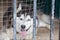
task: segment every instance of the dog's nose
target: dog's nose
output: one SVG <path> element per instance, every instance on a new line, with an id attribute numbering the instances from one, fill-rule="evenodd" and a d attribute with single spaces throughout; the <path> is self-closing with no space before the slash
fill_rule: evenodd
<path id="1" fill-rule="evenodd" d="M 25 25 L 21 25 L 21 28 L 24 29 L 25 27 Z"/>

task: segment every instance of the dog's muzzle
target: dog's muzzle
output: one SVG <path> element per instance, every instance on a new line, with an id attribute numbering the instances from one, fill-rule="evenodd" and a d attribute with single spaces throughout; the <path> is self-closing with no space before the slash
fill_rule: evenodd
<path id="1" fill-rule="evenodd" d="M 25 36 L 26 38 L 27 32 L 30 28 L 31 26 L 27 29 L 25 29 L 26 26 L 25 25 L 21 25 L 21 36 L 24 40 Z"/>
<path id="2" fill-rule="evenodd" d="M 25 25 L 21 25 L 21 37 L 24 39 L 26 36 L 26 31 L 25 27 L 27 27 Z"/>
<path id="3" fill-rule="evenodd" d="M 25 29 L 26 26 L 25 25 L 21 25 L 21 28 L 24 29 Z"/>

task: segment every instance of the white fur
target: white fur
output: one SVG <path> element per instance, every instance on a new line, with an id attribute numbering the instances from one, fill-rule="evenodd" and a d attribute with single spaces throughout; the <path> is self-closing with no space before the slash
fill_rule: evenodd
<path id="1" fill-rule="evenodd" d="M 25 29 L 29 28 L 31 25 L 31 27 L 27 32 L 27 38 L 26 36 L 27 40 L 29 36 L 30 37 L 32 38 L 33 26 L 33 18 L 29 17 L 31 16 L 29 15 L 24 16 L 24 14 L 21 14 L 21 16 L 16 18 L 16 28 L 19 33 L 20 33 L 21 29 L 20 31 L 21 27 L 21 25 L 25 25 L 27 27 Z M 39 15 L 40 17 L 38 21 L 36 18 L 36 28 L 37 26 L 40 27 L 48 27 L 46 28 L 50 29 L 50 19 L 48 15 L 42 14 L 43 15 Z M 24 20 L 19 20 L 22 18 Z M 28 21 L 26 20 L 30 19 L 30 21 Z M 20 5 L 20 7 L 21 7 L 21 6 Z M 19 9 L 19 11 L 20 11 L 20 10 Z"/>
<path id="2" fill-rule="evenodd" d="M 28 31 L 26 31 L 27 32 L 26 39 L 31 39 L 32 38 L 32 32 L 33 32 L 33 18 L 30 17 L 30 15 L 24 16 L 24 14 L 21 14 L 21 16 L 20 17 L 17 17 L 17 19 L 16 19 L 16 28 L 19 33 L 21 32 L 21 25 L 25 25 L 26 26 L 25 29 L 28 29 L 30 27 L 30 29 Z M 22 19 L 21 21 L 20 19 Z M 30 38 L 28 38 L 29 36 Z M 36 23 L 37 24 L 37 22 Z M 36 21 L 37 21 L 37 20 Z M 31 26 L 31 27 L 30 26 Z"/>
<path id="3" fill-rule="evenodd" d="M 9 36 L 5 33 L 4 32 L 0 34 L 0 40 L 10 40 Z"/>
<path id="4" fill-rule="evenodd" d="M 33 35 L 32 33 L 33 32 L 33 18 L 30 17 L 30 15 L 26 15 L 25 17 L 24 14 L 21 14 L 21 16 L 20 17 L 16 17 L 16 31 L 20 33 L 21 32 L 21 25 L 25 25 L 26 27 L 25 29 L 28 29 L 30 27 L 30 29 L 27 31 L 26 39 L 31 39 Z M 36 28 L 38 26 L 38 27 L 47 27 L 48 29 L 50 29 L 50 24 L 49 23 L 50 23 L 50 19 L 49 16 L 45 15 L 44 13 L 43 15 L 39 15 L 40 16 L 38 20 L 36 19 Z M 1 33 L 1 35 L 0 35 L 0 40 L 9 40 L 13 38 L 13 28 L 6 29 L 6 33 L 3 32 L 3 33 Z M 23 10 L 21 9 L 21 4 L 19 4 L 19 8 L 18 8 L 16 13 L 18 13 L 20 10 Z M 18 38 L 18 40 L 20 40 L 20 34 L 17 34 L 17 38 Z M 22 18 L 23 20 L 20 20 Z M 28 19 L 30 19 L 29 22 Z M 1 38 L 2 35 L 2 38 Z M 48 24 L 47 23 L 48 23 Z M 31 27 L 30 26 L 31 26 Z"/>
<path id="5" fill-rule="evenodd" d="M 32 30 L 33 26 L 33 19 L 29 17 L 31 16 L 27 15 L 25 18 L 23 14 L 21 14 L 21 17 L 17 17 L 16 21 L 17 25 L 16 24 L 17 28 L 17 32 L 18 30 L 20 33 L 21 25 L 25 25 L 27 27 L 24 29 L 28 29 L 31 25 L 32 26 L 28 31 L 27 33 L 30 33 Z M 30 19 L 30 21 L 27 20 Z M 22 19 L 24 20 L 19 20 Z M 31 31 L 29 31 L 30 29 Z"/>
<path id="6" fill-rule="evenodd" d="M 19 4 L 19 6 L 16 12 L 17 14 L 21 9 L 21 4 Z"/>
<path id="7" fill-rule="evenodd" d="M 49 29 L 50 31 L 50 17 L 48 15 L 42 14 L 41 16 L 40 14 L 39 23 L 38 27 L 45 27 Z"/>
<path id="8" fill-rule="evenodd" d="M 28 31 L 26 31 L 27 32 L 27 35 L 26 35 L 27 37 L 26 38 L 28 39 L 28 37 L 31 37 L 32 38 L 32 32 L 33 32 L 33 18 L 30 17 L 30 15 L 26 15 L 25 17 L 24 14 L 21 14 L 21 16 L 20 17 L 17 17 L 17 19 L 16 19 L 16 28 L 17 28 L 17 30 L 20 33 L 21 32 L 21 25 L 25 25 L 26 27 L 25 29 L 28 29 L 29 27 L 31 28 Z M 38 27 L 47 27 L 48 29 L 50 29 L 50 25 L 45 22 L 44 21 L 50 22 L 48 21 L 48 19 L 44 20 L 46 18 L 47 18 L 46 15 L 45 16 L 42 15 L 43 16 L 43 20 L 39 20 L 39 23 L 38 23 L 38 20 L 36 19 L 36 25 L 38 25 L 36 27 L 38 26 Z M 30 21 L 27 20 L 30 19 Z M 21 21 L 20 19 L 22 19 Z M 43 21 L 44 20 L 44 21 Z M 30 26 L 31 26 L 31 27 Z"/>

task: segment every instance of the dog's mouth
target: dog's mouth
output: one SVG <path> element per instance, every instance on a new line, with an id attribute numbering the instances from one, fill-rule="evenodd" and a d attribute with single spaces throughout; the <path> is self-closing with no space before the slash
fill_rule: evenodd
<path id="1" fill-rule="evenodd" d="M 22 32 L 26 31 L 26 29 L 21 29 L 21 33 Z"/>
<path id="2" fill-rule="evenodd" d="M 29 28 L 25 29 L 21 29 L 21 34 L 22 38 L 26 37 L 27 31 L 30 29 L 31 25 Z"/>
<path id="3" fill-rule="evenodd" d="M 28 31 L 29 30 L 31 26 L 29 28 L 25 29 L 21 28 L 21 32 L 26 31 Z"/>
<path id="4" fill-rule="evenodd" d="M 21 29 L 21 37 L 24 39 L 26 37 L 26 33 L 27 35 L 26 29 Z"/>

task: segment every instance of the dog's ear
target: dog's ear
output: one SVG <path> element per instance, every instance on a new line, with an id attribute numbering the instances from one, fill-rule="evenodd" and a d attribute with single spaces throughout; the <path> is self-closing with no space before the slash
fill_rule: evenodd
<path id="1" fill-rule="evenodd" d="M 21 3 L 19 3 L 16 13 L 17 13 L 22 10 Z"/>

